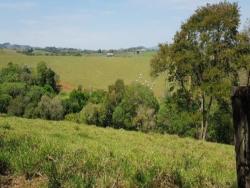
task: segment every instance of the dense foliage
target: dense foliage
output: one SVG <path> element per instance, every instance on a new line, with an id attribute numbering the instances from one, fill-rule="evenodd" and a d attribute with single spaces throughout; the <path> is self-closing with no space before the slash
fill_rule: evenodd
<path id="1" fill-rule="evenodd" d="M 156 128 L 156 115 L 159 108 L 158 102 L 153 93 L 148 87 L 138 84 L 133 84 L 126 86 L 122 80 L 117 80 L 114 85 L 109 86 L 108 91 L 98 90 L 93 91 L 83 90 L 80 86 L 69 93 L 69 95 L 63 98 L 59 95 L 60 88 L 58 85 L 58 77 L 55 72 L 43 63 L 38 64 L 36 71 L 26 66 L 20 66 L 15 64 L 9 63 L 8 66 L 0 70 L 0 113 L 6 113 L 9 115 L 30 118 L 39 118 L 51 120 L 61 120 L 65 118 L 67 120 L 79 122 L 85 122 L 89 124 L 94 124 L 100 126 L 111 126 L 115 128 L 122 128 L 130 130 L 137 130 L 148 131 Z"/>
<path id="2" fill-rule="evenodd" d="M 78 117 L 83 117 L 83 121 L 89 124 L 95 124 L 99 126 L 111 126 L 115 128 L 123 128 L 129 130 L 136 130 L 147 131 L 151 130 L 156 129 L 155 119 L 157 112 L 159 108 L 158 102 L 153 93 L 149 88 L 140 84 L 136 83 L 126 86 L 122 80 L 117 80 L 114 85 L 109 86 L 109 89 L 105 96 L 104 100 L 98 103 L 93 103 L 90 99 L 90 102 L 83 108 L 82 112 L 82 116 Z"/>
<path id="3" fill-rule="evenodd" d="M 235 3 L 223 2 L 218 4 L 210 5 L 197 9 L 195 13 L 182 25 L 180 30 L 176 33 L 172 44 L 162 44 L 158 53 L 153 59 L 151 63 L 152 75 L 157 76 L 163 72 L 168 71 L 168 79 L 171 84 L 169 91 L 170 98 L 162 106 L 158 119 L 160 126 L 164 131 L 181 135 L 188 135 L 203 139 L 212 140 L 229 143 L 232 141 L 232 129 L 230 101 L 230 93 L 232 85 L 237 85 L 241 74 L 240 69 L 244 69 L 248 74 L 249 70 L 249 55 L 250 49 L 249 36 L 246 31 L 241 33 L 238 31 L 240 19 L 239 12 L 239 6 Z"/>
<path id="4" fill-rule="evenodd" d="M 45 63 L 40 63 L 37 67 L 37 71 L 35 71 L 30 68 L 26 66 L 20 66 L 9 62 L 8 66 L 0 70 L 0 113 L 6 113 L 10 115 L 21 116 L 29 118 L 36 118 L 38 117 L 46 119 L 51 119 L 56 120 L 63 119 L 64 110 L 60 100 L 54 98 L 59 91 L 59 88 L 57 84 L 57 77 L 54 71 L 47 67 Z"/>

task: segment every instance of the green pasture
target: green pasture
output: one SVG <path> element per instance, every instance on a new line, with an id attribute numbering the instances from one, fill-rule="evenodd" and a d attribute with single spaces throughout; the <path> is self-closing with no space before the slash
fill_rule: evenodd
<path id="1" fill-rule="evenodd" d="M 36 180 L 37 174 L 43 178 L 43 186 L 56 187 L 59 185 L 65 187 L 235 187 L 236 178 L 234 152 L 233 146 L 198 141 L 190 138 L 180 138 L 176 136 L 167 135 L 151 134 L 121 130 L 116 130 L 109 128 L 101 128 L 94 126 L 88 126 L 84 124 L 77 124 L 65 121 L 59 122 L 40 120 L 31 120 L 12 117 L 0 117 L 0 162 L 5 171 L 13 177 L 25 176 L 31 182 Z"/>
<path id="2" fill-rule="evenodd" d="M 7 50 L 0 50 L 0 68 L 4 66 L 9 62 L 20 64 L 25 64 L 34 67 L 36 66 L 36 64 L 42 61 L 47 63 L 60 77 L 61 83 L 66 91 L 68 91 L 78 86 L 78 85 L 82 85 L 86 89 L 107 89 L 107 86 L 113 84 L 115 80 L 120 78 L 124 80 L 126 84 L 137 81 L 142 83 L 147 84 L 152 88 L 154 92 L 157 97 L 163 97 L 165 89 L 165 81 L 164 76 L 153 80 L 150 76 L 150 61 L 154 53 L 152 52 L 147 52 L 143 54 L 138 55 L 132 54 L 120 54 L 114 57 L 107 57 L 104 55 L 87 55 L 78 57 L 76 56 L 29 56 Z"/>

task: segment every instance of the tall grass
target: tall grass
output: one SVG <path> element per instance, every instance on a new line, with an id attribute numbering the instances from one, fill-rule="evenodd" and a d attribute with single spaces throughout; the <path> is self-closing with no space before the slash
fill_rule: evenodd
<path id="1" fill-rule="evenodd" d="M 146 134 L 138 132 L 130 132 L 122 130 L 114 130 L 110 128 L 101 128 L 68 122 L 58 122 L 39 120 L 30 120 L 12 117 L 0 117 L 0 160 L 1 174 L 8 174 L 16 176 L 25 175 L 27 179 L 34 179 L 37 175 L 41 175 L 46 178 L 45 185 L 51 187 L 159 187 L 233 187 L 236 181 L 234 153 L 233 146 L 197 141 L 190 138 L 180 138 L 176 136 L 152 134 Z"/>

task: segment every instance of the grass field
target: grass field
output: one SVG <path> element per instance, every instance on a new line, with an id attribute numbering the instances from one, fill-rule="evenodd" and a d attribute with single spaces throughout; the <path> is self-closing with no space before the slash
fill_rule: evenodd
<path id="1" fill-rule="evenodd" d="M 17 185 L 21 187 L 28 187 L 28 185 L 34 187 L 56 187 L 60 185 L 64 187 L 234 187 L 236 179 L 235 168 L 234 150 L 232 146 L 198 141 L 188 138 L 180 138 L 176 136 L 152 134 L 145 134 L 138 132 L 130 132 L 122 130 L 114 130 L 110 128 L 101 128 L 68 122 L 59 122 L 39 120 L 30 120 L 12 117 L 0 117 L 0 172 L 7 176 L 1 176 L 0 180 L 2 184 Z"/>
<path id="2" fill-rule="evenodd" d="M 164 94 L 165 82 L 163 76 L 155 80 L 150 77 L 150 61 L 154 53 L 147 53 L 139 55 L 121 55 L 117 57 L 109 57 L 97 55 L 83 56 L 79 57 L 73 56 L 27 56 L 22 54 L 16 53 L 13 51 L 0 50 L 0 68 L 4 66 L 9 62 L 20 64 L 24 64 L 29 65 L 33 67 L 38 63 L 42 61 L 46 62 L 48 66 L 49 66 L 59 75 L 65 90 L 71 90 L 81 84 L 85 89 L 107 89 L 107 86 L 114 83 L 116 79 L 120 78 L 124 80 L 126 84 L 128 84 L 137 80 L 143 82 L 146 80 L 151 83 L 154 83 L 153 89 L 156 96 L 161 98 Z M 139 80 L 139 74 L 142 74 L 141 78 Z"/>

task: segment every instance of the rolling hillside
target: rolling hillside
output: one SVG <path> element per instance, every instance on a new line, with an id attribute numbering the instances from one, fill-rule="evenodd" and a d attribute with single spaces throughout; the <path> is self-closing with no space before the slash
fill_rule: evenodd
<path id="1" fill-rule="evenodd" d="M 32 120 L 10 117 L 0 117 L 0 172 L 5 175 L 0 178 L 1 185 L 13 187 L 25 187 L 29 186 L 36 187 L 46 186 L 55 187 L 61 185 L 64 187 L 175 187 L 234 187 L 236 179 L 235 168 L 234 150 L 232 146 L 204 142 L 186 138 L 180 138 L 176 136 L 152 134 L 146 134 L 138 132 L 130 132 L 122 130 L 116 130 L 109 128 L 101 128 L 68 122 L 59 122 L 39 120 Z"/>
<path id="2" fill-rule="evenodd" d="M 114 83 L 116 79 L 120 78 L 124 80 L 126 84 L 128 84 L 137 80 L 142 83 L 147 82 L 151 86 L 153 86 L 153 90 L 156 96 L 161 97 L 164 95 L 165 81 L 164 77 L 158 78 L 154 81 L 150 76 L 150 61 L 152 57 L 153 53 L 147 53 L 139 55 L 122 55 L 115 57 L 111 57 L 109 58 L 105 56 L 95 55 L 83 56 L 79 57 L 73 56 L 28 56 L 21 54 L 15 52 L 10 50 L 0 50 L 0 68 L 4 66 L 9 62 L 14 62 L 12 63 L 31 65 L 29 66 L 35 67 L 37 63 L 43 61 L 54 70 L 60 77 L 61 83 L 65 91 L 71 90 L 81 84 L 85 89 L 107 89 L 107 86 Z"/>

